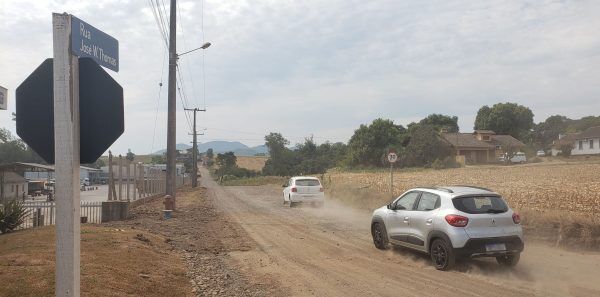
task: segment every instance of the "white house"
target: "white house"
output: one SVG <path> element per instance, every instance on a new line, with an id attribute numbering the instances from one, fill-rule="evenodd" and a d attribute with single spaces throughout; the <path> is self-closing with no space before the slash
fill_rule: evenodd
<path id="1" fill-rule="evenodd" d="M 591 127 L 580 133 L 574 133 L 565 135 L 561 135 L 557 141 L 555 141 L 552 150 L 552 155 L 557 155 L 560 151 L 562 146 L 566 145 L 570 145 L 572 149 L 571 151 L 571 155 L 593 155 L 600 154 L 600 126 L 595 127 Z"/>
<path id="2" fill-rule="evenodd" d="M 11 200 L 16 198 L 21 199 L 27 199 L 28 187 L 27 180 L 23 177 L 16 173 L 7 171 L 3 171 L 0 177 L 0 196 L 1 200 Z"/>
<path id="3" fill-rule="evenodd" d="M 574 140 L 573 148 L 571 152 L 572 155 L 587 155 L 600 154 L 600 126 L 595 127 L 591 127 L 576 136 Z"/>

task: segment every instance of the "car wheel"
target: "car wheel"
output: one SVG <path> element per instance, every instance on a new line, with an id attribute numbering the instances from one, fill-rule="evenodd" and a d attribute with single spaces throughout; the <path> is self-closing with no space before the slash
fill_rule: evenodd
<path id="1" fill-rule="evenodd" d="M 450 269 L 454 266 L 455 262 L 455 257 L 454 253 L 449 244 L 445 240 L 441 239 L 435 239 L 431 245 L 430 252 L 431 258 L 436 269 L 444 271 Z"/>
<path id="2" fill-rule="evenodd" d="M 508 267 L 512 267 L 516 266 L 520 259 L 520 253 L 516 253 L 512 254 L 509 254 L 501 256 L 496 257 L 497 262 L 501 265 L 504 266 Z"/>
<path id="3" fill-rule="evenodd" d="M 285 194 L 283 197 L 283 205 L 286 205 L 287 203 L 287 201 L 285 199 Z"/>
<path id="4" fill-rule="evenodd" d="M 291 199 L 291 195 L 289 198 L 289 206 L 290 208 L 293 207 L 293 203 L 294 204 Z"/>
<path id="5" fill-rule="evenodd" d="M 374 244 L 376 248 L 381 249 L 383 250 L 387 248 L 388 243 L 387 236 L 385 232 L 384 227 L 382 224 L 376 222 L 372 224 L 372 235 Z"/>

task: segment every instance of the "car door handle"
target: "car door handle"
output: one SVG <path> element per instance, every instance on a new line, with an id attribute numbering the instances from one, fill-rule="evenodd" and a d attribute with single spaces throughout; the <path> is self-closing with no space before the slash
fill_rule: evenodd
<path id="1" fill-rule="evenodd" d="M 404 217 L 404 223 L 408 223 L 409 221 L 409 217 Z"/>
<path id="2" fill-rule="evenodd" d="M 427 225 L 431 225 L 433 220 L 431 219 L 427 219 L 426 222 Z"/>

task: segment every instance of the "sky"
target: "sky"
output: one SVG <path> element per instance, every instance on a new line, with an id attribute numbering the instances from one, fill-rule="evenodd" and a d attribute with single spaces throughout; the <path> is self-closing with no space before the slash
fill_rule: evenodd
<path id="1" fill-rule="evenodd" d="M 460 131 L 471 132 L 477 111 L 481 106 L 504 102 L 515 102 L 531 108 L 538 123 L 554 113 L 576 118 L 600 114 L 600 1 L 383 1 L 325 0 L 321 1 L 265 0 L 179 0 L 178 4 L 177 45 L 179 54 L 211 41 L 211 47 L 184 55 L 179 59 L 181 96 L 177 98 L 177 143 L 190 143 L 191 113 L 187 118 L 183 108 L 206 108 L 207 112 L 199 112 L 200 142 L 219 140 L 239 141 L 251 146 L 264 143 L 264 134 L 280 132 L 294 144 L 312 136 L 317 141 L 347 142 L 357 127 L 378 118 L 386 118 L 404 126 L 435 112 L 459 117 Z M 129 149 L 140 155 L 166 148 L 167 98 L 167 52 L 149 0 L 124 1 L 120 0 L 86 1 L 0 0 L 0 85 L 9 89 L 9 110 L 0 112 L 0 125 L 15 133 L 15 123 L 12 119 L 15 89 L 44 59 L 52 56 L 51 12 L 68 12 L 119 40 L 120 72 L 107 72 L 124 87 L 125 132 L 110 148 L 115 153 L 125 153 Z M 158 0 L 167 15 L 169 1 Z"/>

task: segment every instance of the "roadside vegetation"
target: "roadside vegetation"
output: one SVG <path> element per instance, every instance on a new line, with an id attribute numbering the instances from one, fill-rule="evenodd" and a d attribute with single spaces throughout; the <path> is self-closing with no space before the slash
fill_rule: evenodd
<path id="1" fill-rule="evenodd" d="M 405 127 L 389 119 L 378 118 L 367 124 L 360 125 L 346 144 L 325 142 L 318 145 L 312 137 L 290 147 L 291 143 L 280 133 L 272 132 L 265 136 L 265 143 L 269 152 L 268 158 L 260 171 L 255 166 L 249 170 L 239 170 L 248 167 L 236 165 L 232 153 L 218 155 L 215 162 L 212 150 L 206 152 L 209 166 L 216 165 L 215 173 L 220 180 L 253 177 L 260 175 L 267 176 L 285 176 L 322 174 L 333 168 L 341 168 L 345 170 L 364 170 L 389 167 L 386 156 L 391 149 L 400 157 L 394 167 L 401 168 L 424 168 L 443 169 L 460 167 L 455 158 L 456 153 L 451 145 L 440 136 L 441 132 L 459 132 L 458 117 L 439 114 L 431 114 L 420 121 L 411 123 Z M 562 134 L 582 131 L 593 126 L 600 126 L 600 116 L 590 116 L 575 120 L 559 115 L 552 116 L 536 125 L 533 120 L 534 114 L 528 107 L 509 102 L 480 107 L 473 128 L 480 130 L 491 130 L 499 134 L 510 135 L 526 144 L 525 151 L 531 163 L 544 161 L 534 155 L 540 150 L 549 153 L 552 144 Z M 571 148 L 567 146 L 561 147 L 564 157 L 570 156 Z"/>

